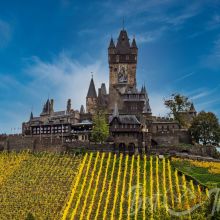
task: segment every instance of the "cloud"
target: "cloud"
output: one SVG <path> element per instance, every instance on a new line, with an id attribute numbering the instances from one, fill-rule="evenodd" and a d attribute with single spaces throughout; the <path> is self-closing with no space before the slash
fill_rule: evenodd
<path id="1" fill-rule="evenodd" d="M 220 88 L 220 84 L 214 88 L 210 90 L 211 89 L 206 89 L 200 90 L 202 91 L 198 93 L 193 95 L 193 96 L 190 97 L 190 99 L 194 100 L 204 98 L 202 97 L 206 97 L 215 93 L 218 92 L 219 88 Z"/>
<path id="2" fill-rule="evenodd" d="M 95 60 L 93 63 L 87 64 L 80 63 L 73 59 L 69 55 L 62 53 L 50 61 L 45 61 L 37 57 L 33 57 L 26 59 L 24 68 L 22 72 L 29 80 L 25 82 L 21 79 L 7 76 L 3 77 L 0 86 L 1 94 L 6 94 L 1 96 L 0 110 L 2 116 L 0 120 L 0 127 L 6 132 L 10 133 L 12 128 L 20 128 L 23 121 L 27 120 L 29 117 L 31 109 L 33 108 L 35 117 L 37 116 L 42 112 L 42 107 L 48 96 L 54 99 L 55 103 L 55 111 L 66 110 L 66 102 L 70 97 L 72 100 L 72 108 L 79 111 L 81 103 L 85 105 L 86 97 L 91 77 L 91 72 L 93 72 L 93 76 L 96 88 L 96 91 L 100 87 L 102 82 L 108 83 L 108 70 L 104 65 L 101 60 Z M 9 102 L 11 98 L 14 102 Z"/>
<path id="3" fill-rule="evenodd" d="M 195 74 L 195 72 L 191 72 L 189 73 L 184 75 L 175 80 L 175 82 L 179 82 L 185 80 L 185 79 L 190 77 Z"/>
<path id="4" fill-rule="evenodd" d="M 142 33 L 136 35 L 136 39 L 139 44 L 153 42 L 159 39 L 162 35 L 167 29 L 167 27 L 163 26 L 165 27 L 162 27 L 156 30 L 146 32 Z"/>
<path id="5" fill-rule="evenodd" d="M 75 60 L 68 56 L 64 54 L 60 54 L 59 56 L 50 62 L 44 61 L 36 57 L 31 58 L 31 62 L 25 70 L 33 79 L 33 80 L 29 86 L 32 90 L 39 91 L 41 96 L 45 98 L 49 94 L 50 97 L 55 99 L 56 107 L 61 108 L 65 107 L 66 103 L 64 102 L 70 97 L 73 101 L 73 109 L 79 109 L 80 105 L 85 103 L 85 99 L 91 78 L 91 71 L 96 85 L 96 90 L 100 86 L 102 82 L 108 82 L 108 77 L 107 71 L 100 59 L 94 63 L 86 65 L 81 64 Z"/>
<path id="6" fill-rule="evenodd" d="M 165 106 L 164 104 L 164 100 L 165 96 L 164 98 L 165 93 L 163 94 L 155 93 L 151 93 L 149 96 L 150 101 L 150 105 L 152 110 L 153 115 L 160 116 L 167 116 L 168 114 L 168 110 Z"/>
<path id="7" fill-rule="evenodd" d="M 0 48 L 7 46 L 7 45 L 9 42 L 11 38 L 12 33 L 12 29 L 9 23 L 6 22 L 0 19 Z"/>
<path id="8" fill-rule="evenodd" d="M 217 39 L 217 40 L 214 41 L 213 46 L 213 47 L 208 55 L 204 55 L 201 59 L 201 66 L 209 68 L 215 70 L 219 70 L 220 66 L 220 34 Z"/>

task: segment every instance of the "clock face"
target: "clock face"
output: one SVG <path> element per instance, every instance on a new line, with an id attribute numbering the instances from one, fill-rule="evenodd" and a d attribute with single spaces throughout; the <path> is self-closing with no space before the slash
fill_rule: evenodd
<path id="1" fill-rule="evenodd" d="M 119 65 L 118 72 L 118 82 L 121 83 L 127 83 L 128 78 L 127 69 L 127 65 Z"/>

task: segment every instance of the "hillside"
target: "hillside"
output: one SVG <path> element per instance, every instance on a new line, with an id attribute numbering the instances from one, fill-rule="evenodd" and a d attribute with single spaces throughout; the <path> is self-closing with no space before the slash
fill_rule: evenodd
<path id="1" fill-rule="evenodd" d="M 208 201 L 207 196 L 200 186 L 194 185 L 193 181 L 187 181 L 184 175 L 179 175 L 170 164 L 168 159 L 159 160 L 158 158 L 148 157 L 115 155 L 104 153 L 93 153 L 75 156 L 75 155 L 42 153 L 32 154 L 27 152 L 18 153 L 0 153 L 0 204 L 1 208 L 0 219 L 25 219 L 30 212 L 36 219 L 143 219 L 147 218 L 156 219 L 160 219 L 162 215 L 164 219 L 170 219 L 172 213 L 172 219 L 179 218 L 174 215 L 180 215 L 182 210 L 188 211 L 200 203 L 200 201 Z M 184 215 L 183 219 L 193 218 L 206 219 L 206 207 L 204 204 L 197 208 L 193 213 Z"/>

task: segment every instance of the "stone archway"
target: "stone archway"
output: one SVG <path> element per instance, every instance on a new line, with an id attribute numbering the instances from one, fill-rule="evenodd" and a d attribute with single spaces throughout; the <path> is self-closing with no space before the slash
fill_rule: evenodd
<path id="1" fill-rule="evenodd" d="M 135 144 L 133 143 L 129 143 L 128 148 L 129 155 L 131 155 L 135 153 Z"/>
<path id="2" fill-rule="evenodd" d="M 125 143 L 120 143 L 119 146 L 119 153 L 124 153 L 126 149 L 126 147 Z"/>

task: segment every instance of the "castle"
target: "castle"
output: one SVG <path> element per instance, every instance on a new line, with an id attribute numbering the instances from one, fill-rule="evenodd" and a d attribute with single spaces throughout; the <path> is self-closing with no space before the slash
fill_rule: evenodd
<path id="1" fill-rule="evenodd" d="M 92 116 L 96 113 L 97 109 L 103 109 L 107 114 L 109 121 L 110 136 L 107 141 L 112 142 L 120 148 L 137 149 L 141 150 L 149 146 L 172 145 L 177 145 L 180 143 L 190 143 L 191 141 L 187 129 L 182 129 L 177 121 L 170 118 L 158 117 L 152 115 L 148 94 L 145 85 L 139 91 L 137 87 L 136 73 L 138 57 L 138 48 L 134 37 L 131 43 L 126 30 L 122 29 L 116 42 L 111 38 L 108 50 L 109 76 L 109 93 L 107 93 L 106 85 L 103 82 L 97 93 L 93 76 L 91 80 L 86 98 L 86 110 L 82 104 L 80 111 L 72 109 L 70 98 L 67 102 L 66 110 L 62 111 L 54 111 L 54 99 L 47 100 L 39 117 L 34 117 L 32 113 L 28 122 L 24 122 L 22 126 L 22 133 L 26 136 L 40 136 L 40 138 L 47 137 L 56 138 L 54 137 L 65 139 L 65 141 L 82 141 L 89 142 L 92 128 Z M 197 114 L 193 106 L 187 112 L 183 112 L 190 120 Z"/>

